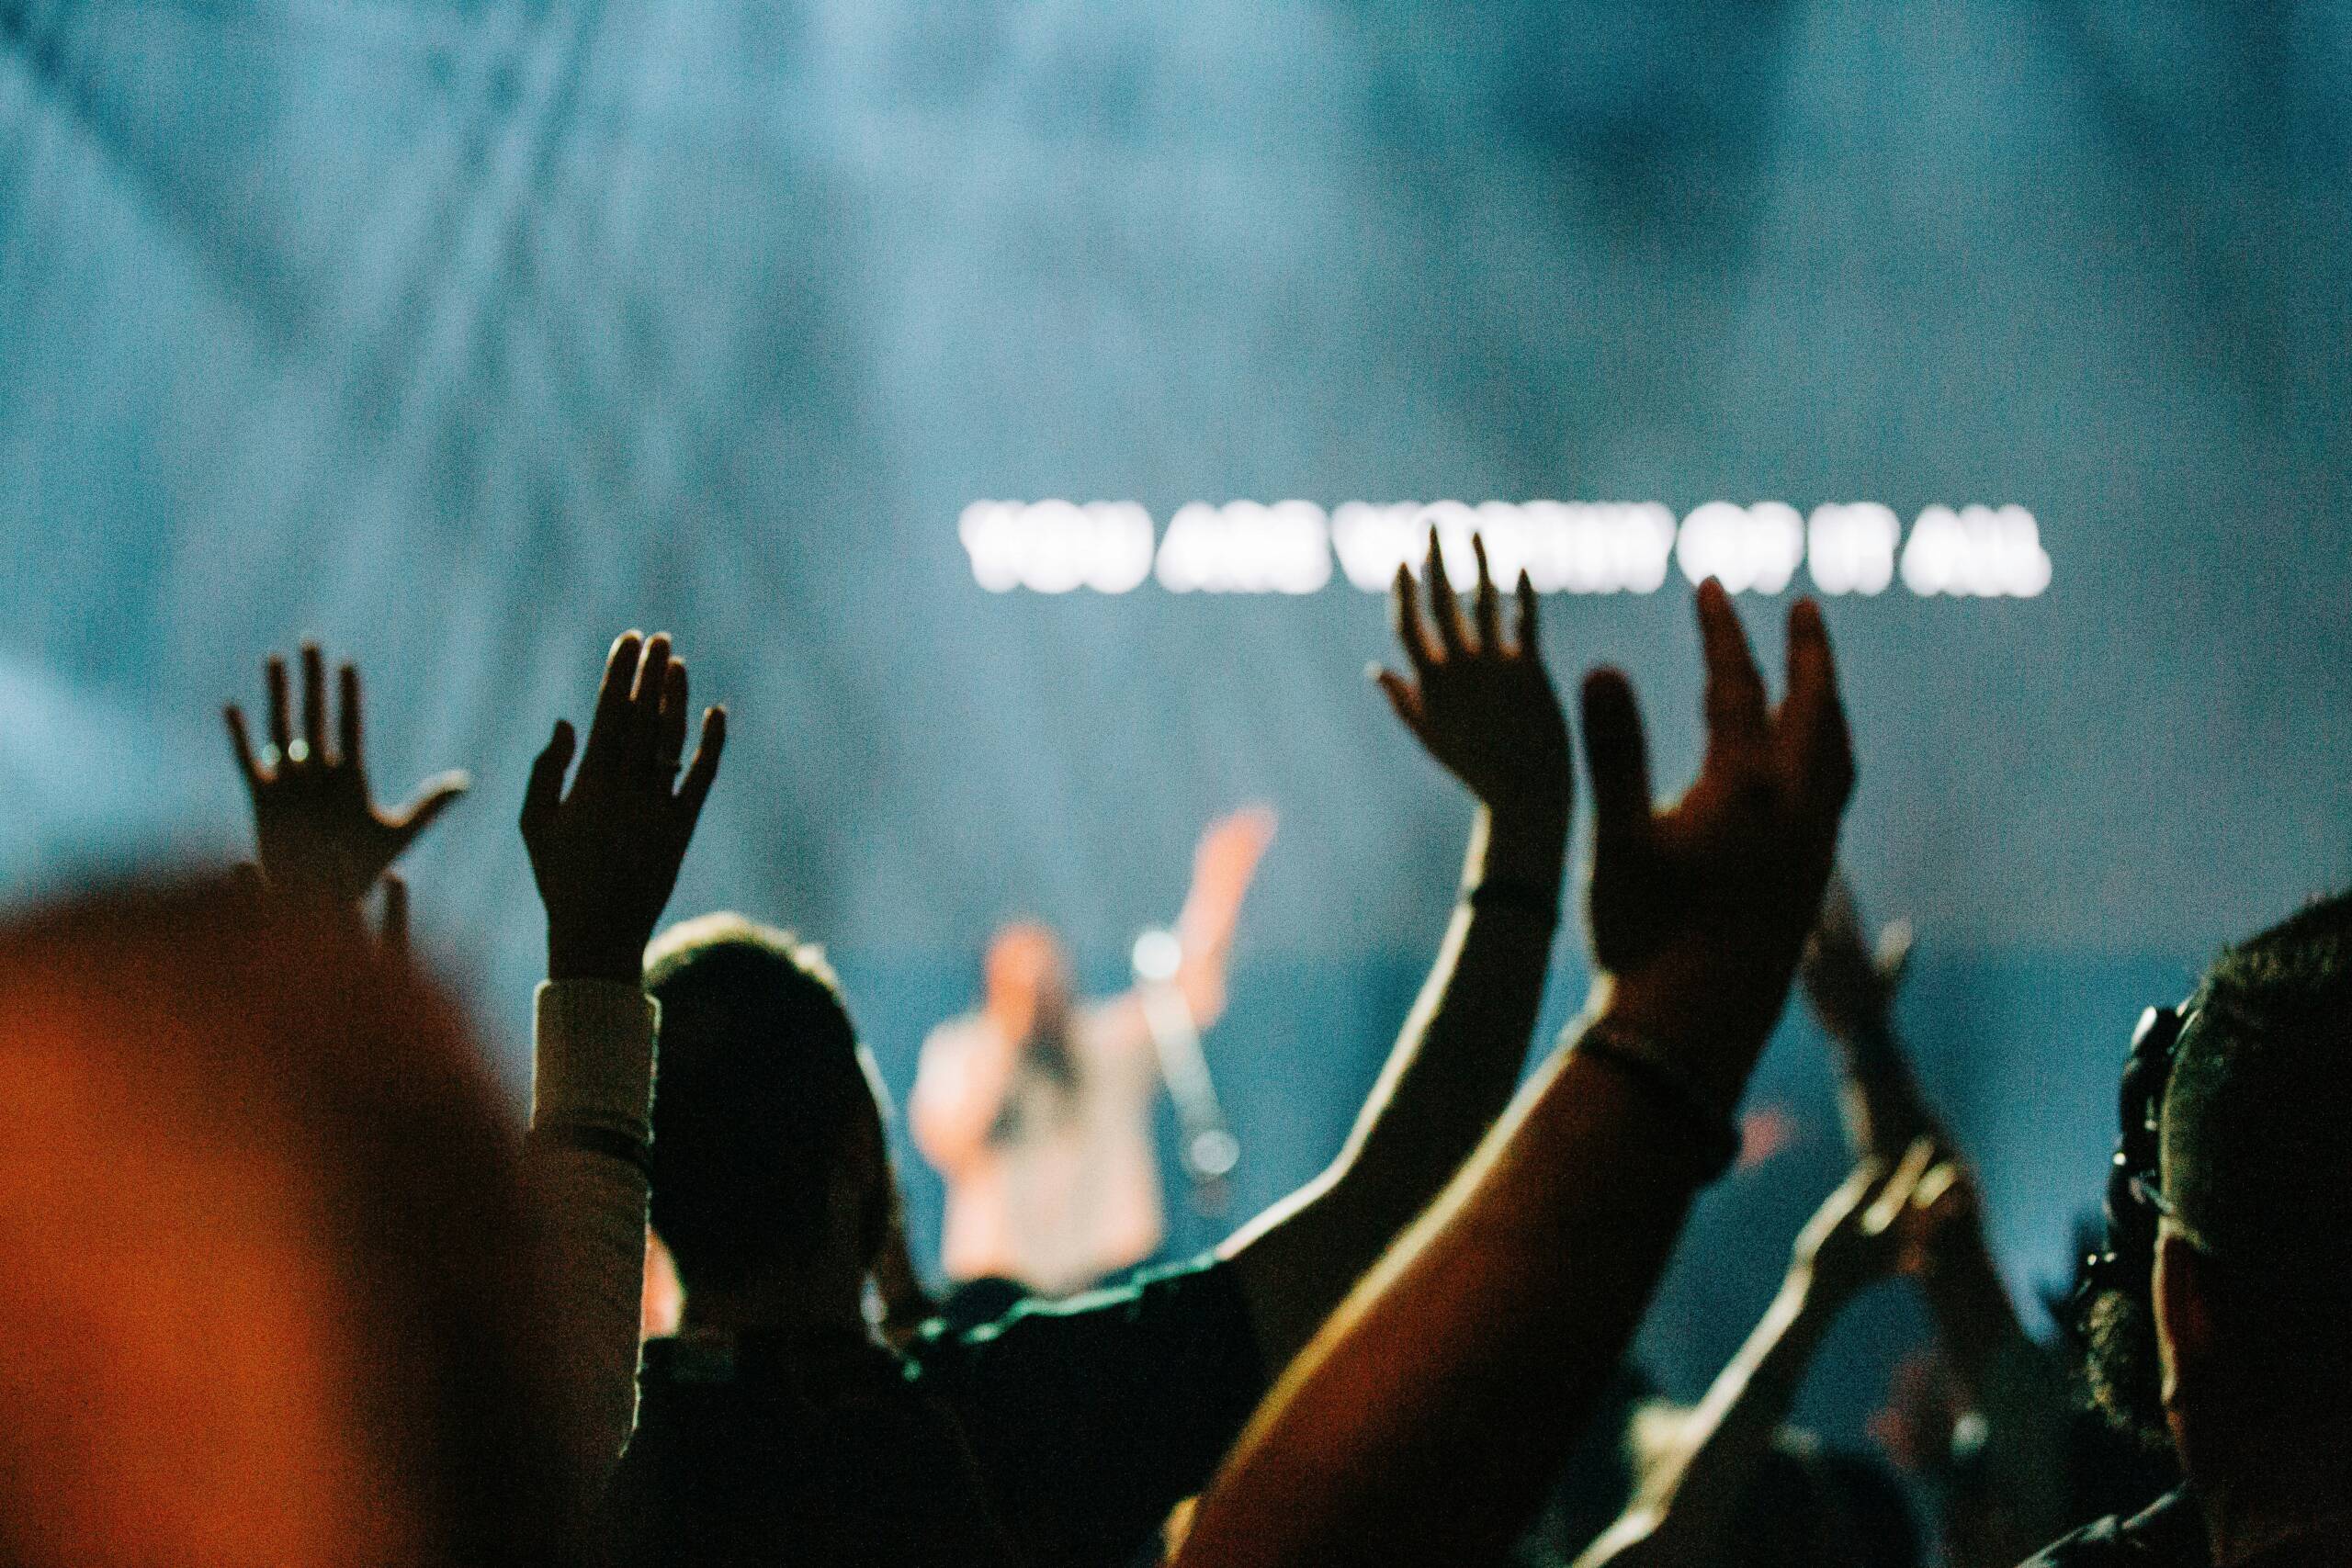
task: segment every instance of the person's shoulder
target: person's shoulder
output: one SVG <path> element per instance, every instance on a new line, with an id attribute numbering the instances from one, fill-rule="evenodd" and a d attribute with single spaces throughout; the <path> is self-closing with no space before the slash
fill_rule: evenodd
<path id="1" fill-rule="evenodd" d="M 2141 1513 L 2127 1519 L 2110 1514 L 2055 1541 L 2019 1568 L 2103 1568 L 2109 1564 L 2143 1565 L 2146 1568 L 2205 1568 L 2206 1559 L 2201 1528 L 2184 1491 L 2170 1492 Z"/>
<path id="2" fill-rule="evenodd" d="M 1024 1298 L 990 1321 L 960 1326 L 938 1318 L 925 1325 L 905 1352 L 917 1378 L 948 1376 L 973 1364 L 1035 1352 L 1083 1357 L 1087 1347 L 1133 1343 L 1137 1338 L 1187 1337 L 1220 1330 L 1248 1332 L 1247 1308 L 1230 1264 L 1209 1253 L 1189 1260 L 1141 1269 L 1112 1283 L 1064 1299 Z"/>

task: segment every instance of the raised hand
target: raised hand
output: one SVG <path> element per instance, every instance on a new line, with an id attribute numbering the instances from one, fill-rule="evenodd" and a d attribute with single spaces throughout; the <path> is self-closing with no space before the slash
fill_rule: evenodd
<path id="1" fill-rule="evenodd" d="M 609 656 L 580 766 L 566 796 L 565 777 L 576 747 L 572 726 L 560 719 L 530 774 L 519 824 L 548 918 L 550 979 L 605 978 L 636 983 L 641 977 L 643 951 L 673 890 L 695 826 L 716 775 L 726 736 L 725 709 L 707 709 L 694 758 L 678 778 L 688 727 L 686 667 L 673 652 L 667 633 L 646 638 L 632 630 L 617 637 Z"/>
<path id="2" fill-rule="evenodd" d="M 1867 941 L 1859 908 L 1845 877 L 1833 874 L 1824 897 L 1819 918 L 1804 948 L 1800 972 L 1809 999 L 1826 1031 L 1838 1039 L 1852 1041 L 1883 1034 L 1888 1027 L 1892 1005 L 1905 976 L 1913 946 L 1913 929 L 1908 919 L 1895 919 L 1883 930 L 1874 947 Z"/>
<path id="3" fill-rule="evenodd" d="M 1679 801 L 1661 809 L 1653 804 L 1645 738 L 1633 691 L 1622 672 L 1605 668 L 1588 675 L 1582 693 L 1585 739 L 1597 808 L 1589 897 L 1590 935 L 1599 966 L 1615 978 L 1620 1020 L 1661 1035 L 1734 1040 L 1746 1049 L 1723 1059 L 1720 1086 L 1734 1099 L 1780 1010 L 1832 866 L 1838 822 L 1852 787 L 1854 768 L 1827 637 L 1816 604 L 1801 599 L 1789 613 L 1786 694 L 1773 708 L 1725 591 L 1709 579 L 1695 596 L 1706 668 L 1706 746 L 1698 779 Z"/>
<path id="4" fill-rule="evenodd" d="M 1232 812 L 1210 824 L 1196 847 L 1192 897 L 1210 909 L 1238 909 L 1261 857 L 1275 837 L 1278 818 L 1271 807 L 1252 806 Z"/>
<path id="5" fill-rule="evenodd" d="M 1929 1139 L 1917 1140 L 1891 1172 L 1877 1160 L 1865 1160 L 1815 1213 L 1796 1242 L 1792 1268 L 1824 1304 L 1835 1306 L 1875 1282 L 1911 1269 L 1925 1224 L 1924 1184 L 1952 1169 Z"/>
<path id="6" fill-rule="evenodd" d="M 373 804 L 365 772 L 359 677 L 353 664 L 340 666 L 336 746 L 330 750 L 323 660 L 316 644 L 302 647 L 301 735 L 295 737 L 289 716 L 287 665 L 276 655 L 265 663 L 269 702 L 268 745 L 256 757 L 241 707 L 232 703 L 223 711 L 233 750 L 252 802 L 262 874 L 272 886 L 355 905 L 403 851 L 469 786 L 463 772 L 447 772 L 424 784 L 408 805 L 390 813 Z"/>
<path id="7" fill-rule="evenodd" d="M 1539 653 L 1536 598 L 1526 572 L 1517 580 L 1513 637 L 1504 638 L 1500 604 L 1482 540 L 1472 539 L 1478 574 L 1468 621 L 1449 581 L 1433 528 L 1425 570 L 1430 602 L 1425 623 L 1419 588 L 1408 569 L 1400 566 L 1394 588 L 1395 624 L 1412 674 L 1378 670 L 1374 675 L 1400 720 L 1435 758 L 1487 806 L 1498 810 L 1530 806 L 1566 815 L 1573 787 L 1566 719 Z"/>

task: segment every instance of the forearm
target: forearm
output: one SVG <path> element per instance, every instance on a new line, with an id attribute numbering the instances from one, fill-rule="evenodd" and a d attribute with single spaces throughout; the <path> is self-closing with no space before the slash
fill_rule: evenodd
<path id="1" fill-rule="evenodd" d="M 1523 1064 L 1548 969 L 1565 852 L 1566 816 L 1543 812 L 1490 813 L 1479 810 L 1465 861 L 1463 891 L 1433 967 L 1341 1153 L 1322 1177 L 1238 1233 L 1223 1250 L 1240 1268 L 1270 1366 L 1279 1366 L 1311 1336 L 1356 1280 L 1451 1179 L 1508 1104 Z"/>
<path id="2" fill-rule="evenodd" d="M 989 1132 L 1002 1111 L 1016 1067 L 1018 1043 L 989 1028 L 984 1037 L 956 1048 L 925 1052 L 908 1106 L 908 1129 L 918 1148 L 934 1168 L 944 1172 L 956 1170 L 985 1146 Z"/>
<path id="3" fill-rule="evenodd" d="M 1563 1051 L 1544 1066 L 1436 1204 L 1390 1250 L 1283 1378 L 1203 1500 L 1180 1564 L 1420 1563 L 1474 1560 L 1512 1539 L 1563 1459 L 1646 1305 L 1702 1171 L 1682 1127 L 1611 1064 Z"/>
<path id="4" fill-rule="evenodd" d="M 633 1430 L 647 1213 L 652 1049 L 658 1012 L 640 989 L 622 982 L 579 980 L 544 985 L 537 995 L 532 1128 L 526 1143 L 526 1173 L 544 1219 L 552 1275 L 548 1332 L 562 1372 L 571 1445 L 592 1483 L 601 1484 Z"/>
<path id="5" fill-rule="evenodd" d="M 1996 1506 L 1988 1556 L 2003 1562 L 2018 1561 L 2068 1525 L 2065 1472 L 2069 1415 L 2067 1392 L 2056 1365 L 2027 1332 L 1979 1232 L 1964 1245 L 1945 1247 L 1934 1254 L 1921 1284 L 1967 1404 L 1984 1423 L 1985 1485 Z"/>
<path id="6" fill-rule="evenodd" d="M 1858 1158 L 1874 1156 L 1893 1164 L 1921 1135 L 1945 1142 L 1944 1130 L 1927 1101 L 1905 1053 L 1890 1026 L 1879 1025 L 1831 1037 L 1839 1066 L 1839 1101 L 1850 1150 Z"/>
<path id="7" fill-rule="evenodd" d="M 1579 1568 L 1596 1568 L 1638 1542 L 1672 1562 L 1702 1564 L 1725 1560 L 1724 1534 L 1736 1522 L 1738 1505 L 1770 1451 L 1774 1436 L 1786 1420 L 1838 1306 L 1803 1269 L 1792 1271 L 1746 1343 L 1682 1423 L 1665 1472 L 1652 1478 L 1629 1517 L 1579 1561 Z"/>

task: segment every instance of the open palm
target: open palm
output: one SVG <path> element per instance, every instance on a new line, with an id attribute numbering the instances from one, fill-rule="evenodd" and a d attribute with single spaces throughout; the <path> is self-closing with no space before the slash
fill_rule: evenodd
<path id="1" fill-rule="evenodd" d="M 374 804 L 366 774 L 359 678 L 354 665 L 341 666 L 336 745 L 330 750 L 322 655 L 314 644 L 302 648 L 301 735 L 294 736 L 290 720 L 286 660 L 274 655 L 265 664 L 269 703 L 267 747 L 256 756 L 241 707 L 230 704 L 223 712 L 237 762 L 251 797 L 262 874 L 272 886 L 318 894 L 339 902 L 357 902 L 417 837 L 469 787 L 465 773 L 450 771 L 427 781 L 406 806 L 390 812 Z"/>

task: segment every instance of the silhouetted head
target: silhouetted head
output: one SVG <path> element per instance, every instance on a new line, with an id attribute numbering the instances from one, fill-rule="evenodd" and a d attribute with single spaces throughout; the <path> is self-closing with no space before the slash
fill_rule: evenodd
<path id="1" fill-rule="evenodd" d="M 1058 935 L 1049 927 L 1035 921 L 1020 921 L 1002 927 L 992 940 L 984 963 L 984 977 L 987 1010 L 1018 1036 L 1052 1032 L 1069 1010 L 1073 984 L 1069 958 Z"/>
<path id="2" fill-rule="evenodd" d="M 891 1190 L 878 1083 L 820 951 L 783 931 L 728 912 L 685 921 L 659 936 L 648 953 L 647 986 L 662 1008 L 652 1157 L 652 1222 L 671 1252 L 691 1311 L 698 1291 L 744 1291 L 788 1271 L 835 1262 L 862 1280 L 887 1235 Z"/>
<path id="3" fill-rule="evenodd" d="M 9 1337 L 0 1373 L 0 1561 L 25 1565 L 237 1561 L 263 1565 L 565 1562 L 564 1521 L 581 1499 L 560 1451 L 534 1234 L 523 1210 L 513 1126 L 455 1010 L 404 970 L 379 961 L 356 924 L 266 907 L 252 894 L 206 886 L 91 898 L 10 925 L 0 942 L 0 1310 Z"/>
<path id="4" fill-rule="evenodd" d="M 2164 1107 L 2162 1177 L 2165 1207 L 2153 1285 L 2165 1410 L 2185 1461 L 2196 1474 L 2200 1433 L 2235 1449 L 2240 1432 L 2343 1433 L 2352 1423 L 2352 895 L 2321 903 L 2224 956 L 2208 975 L 2178 1046 Z"/>
<path id="5" fill-rule="evenodd" d="M 2224 953 L 2208 972 L 2185 1015 L 2162 1098 L 2156 1254 L 2146 1291 L 2112 1290 L 2093 1304 L 2089 1372 L 2104 1405 L 2143 1436 L 2172 1438 L 2191 1472 L 2249 1448 L 2310 1445 L 2312 1434 L 2342 1435 L 2352 1424 L 2352 896 L 2336 896 Z"/>

